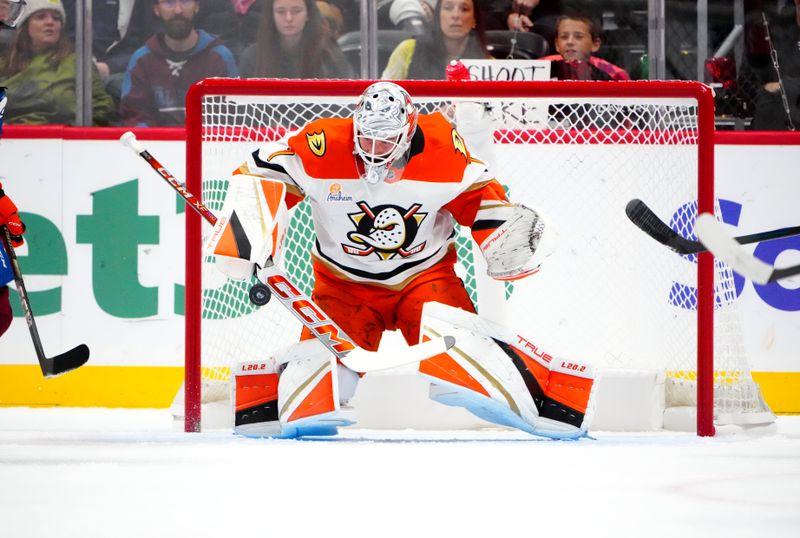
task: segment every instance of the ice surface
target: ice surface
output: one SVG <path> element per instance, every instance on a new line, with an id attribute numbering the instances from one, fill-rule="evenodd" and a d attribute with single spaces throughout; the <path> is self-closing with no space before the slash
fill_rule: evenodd
<path id="1" fill-rule="evenodd" d="M 594 432 L 596 439 L 573 442 L 538 440 L 510 431 L 436 432 L 349 430 L 341 439 L 322 441 L 244 439 L 225 432 L 186 434 L 176 430 L 169 413 L 161 410 L 56 409 L 0 408 L 0 536 L 4 538 L 86 537 L 335 537 L 542 537 L 571 536 L 770 537 L 800 537 L 800 417 L 780 417 L 774 428 L 757 434 L 725 431 L 714 439 L 679 433 L 627 434 Z"/>

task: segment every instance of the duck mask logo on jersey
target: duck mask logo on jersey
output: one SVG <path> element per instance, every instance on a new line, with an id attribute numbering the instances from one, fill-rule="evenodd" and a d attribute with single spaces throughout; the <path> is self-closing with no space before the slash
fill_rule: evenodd
<path id="1" fill-rule="evenodd" d="M 420 213 L 421 204 L 415 203 L 409 209 L 394 205 L 382 205 L 371 207 L 364 200 L 357 204 L 361 211 L 347 214 L 356 227 L 356 231 L 348 232 L 348 238 L 358 245 L 341 244 L 347 254 L 358 256 L 366 256 L 374 253 L 383 260 L 388 260 L 398 255 L 404 258 L 424 250 L 426 242 L 411 246 L 418 232 L 420 225 L 428 213 Z"/>
<path id="2" fill-rule="evenodd" d="M 317 133 L 308 133 L 306 134 L 308 146 L 312 153 L 318 157 L 324 156 L 326 149 L 326 140 L 324 131 Z"/>

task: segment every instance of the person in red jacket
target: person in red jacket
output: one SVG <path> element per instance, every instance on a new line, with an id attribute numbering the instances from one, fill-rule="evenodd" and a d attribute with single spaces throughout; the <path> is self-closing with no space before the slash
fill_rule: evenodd
<path id="1" fill-rule="evenodd" d="M 5 193 L 0 182 L 0 232 L 4 226 L 8 229 L 12 237 L 12 242 L 15 247 L 23 244 L 22 238 L 25 228 L 18 215 L 17 207 Z M 9 262 L 8 257 L 0 245 L 0 337 L 4 334 L 10 325 L 13 316 L 9 300 L 9 290 L 5 276 L 10 274 Z M 23 12 L 25 5 L 25 0 L 0 0 L 0 31 L 7 27 L 13 29 Z M 4 87 L 0 87 L 0 139 L 2 135 L 2 130 L 5 107 L 7 100 Z"/>
<path id="2" fill-rule="evenodd" d="M 23 244 L 22 235 L 25 231 L 25 227 L 20 219 L 16 205 L 4 191 L 0 182 L 0 233 L 6 234 L 4 228 L 7 228 L 11 236 L 12 246 L 17 247 Z M 12 320 L 12 312 L 9 300 L 9 289 L 6 284 L 10 281 L 10 265 L 9 256 L 0 245 L 0 337 L 8 328 Z M 0 136 L 2 136 L 2 124 L 6 101 L 5 88 L 0 87 Z"/>

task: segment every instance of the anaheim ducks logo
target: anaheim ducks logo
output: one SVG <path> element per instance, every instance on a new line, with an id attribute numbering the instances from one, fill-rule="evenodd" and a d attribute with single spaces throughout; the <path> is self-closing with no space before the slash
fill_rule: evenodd
<path id="1" fill-rule="evenodd" d="M 452 140 L 455 150 L 460 153 L 464 156 L 465 160 L 470 160 L 467 154 L 466 145 L 463 139 L 459 133 L 454 129 L 452 131 Z"/>
<path id="2" fill-rule="evenodd" d="M 364 201 L 357 203 L 360 211 L 348 215 L 356 227 L 356 231 L 348 232 L 348 238 L 358 245 L 341 244 L 347 254 L 358 256 L 367 256 L 374 253 L 383 260 L 388 260 L 398 255 L 404 258 L 416 253 L 424 249 L 426 242 L 411 246 L 427 213 L 419 213 L 422 204 L 414 204 L 409 208 L 392 205 L 382 205 L 371 207 Z"/>
<path id="3" fill-rule="evenodd" d="M 320 132 L 306 133 L 307 142 L 310 149 L 312 153 L 318 157 L 322 157 L 325 153 L 326 149 L 326 140 L 324 130 Z"/>

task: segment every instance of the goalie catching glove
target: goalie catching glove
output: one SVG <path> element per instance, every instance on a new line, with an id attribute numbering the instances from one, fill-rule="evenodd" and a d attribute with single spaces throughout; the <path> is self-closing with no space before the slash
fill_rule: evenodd
<path id="1" fill-rule="evenodd" d="M 205 248 L 207 253 L 215 256 L 218 269 L 234 280 L 247 280 L 253 275 L 255 266 L 262 268 L 275 264 L 279 261 L 288 219 L 288 210 L 285 202 L 286 186 L 281 182 L 245 174 L 234 174 L 231 178 L 221 216 L 217 222 Z"/>
<path id="2" fill-rule="evenodd" d="M 555 233 L 539 213 L 523 205 L 506 205 L 487 211 L 498 212 L 497 218 L 503 218 L 504 222 L 479 244 L 487 263 L 487 275 L 498 280 L 516 280 L 537 272 L 543 260 L 554 251 Z M 484 211 L 483 219 L 488 218 Z"/>

